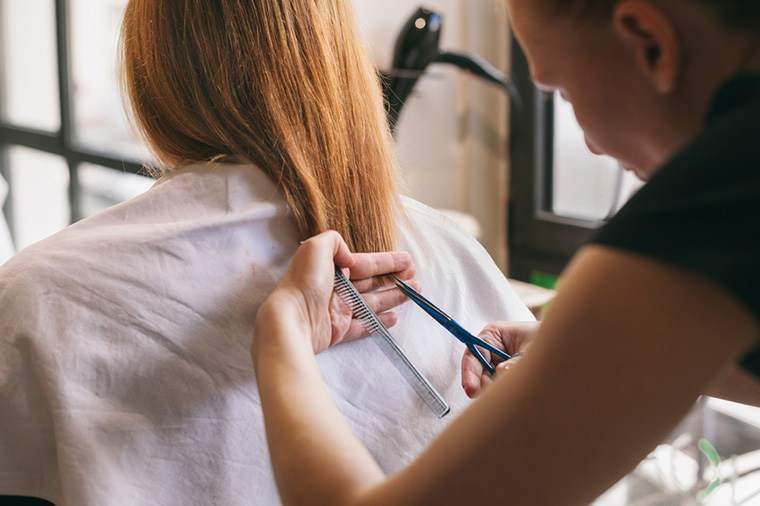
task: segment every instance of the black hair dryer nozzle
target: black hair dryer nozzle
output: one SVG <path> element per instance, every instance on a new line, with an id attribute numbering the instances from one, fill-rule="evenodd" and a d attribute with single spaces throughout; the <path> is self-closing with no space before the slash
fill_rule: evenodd
<path id="1" fill-rule="evenodd" d="M 393 56 L 391 72 L 384 76 L 384 91 L 390 128 L 395 132 L 401 110 L 420 79 L 431 64 L 450 64 L 498 86 L 505 90 L 510 96 L 513 102 L 513 106 L 519 108 L 521 104 L 519 93 L 517 89 L 509 78 L 481 57 L 462 53 L 440 51 L 440 40 L 442 32 L 443 18 L 439 13 L 420 7 L 405 23 L 396 40 Z"/>

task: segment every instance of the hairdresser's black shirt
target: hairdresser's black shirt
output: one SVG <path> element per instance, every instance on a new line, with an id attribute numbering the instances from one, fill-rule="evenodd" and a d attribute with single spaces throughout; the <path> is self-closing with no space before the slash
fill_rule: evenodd
<path id="1" fill-rule="evenodd" d="M 744 74 L 731 80 L 720 89 L 713 100 L 703 133 L 689 146 L 663 167 L 599 233 L 593 242 L 648 256 L 705 277 L 729 292 L 740 301 L 760 320 L 760 74 Z M 757 347 L 742 360 L 742 366 L 760 378 L 760 342 Z"/>

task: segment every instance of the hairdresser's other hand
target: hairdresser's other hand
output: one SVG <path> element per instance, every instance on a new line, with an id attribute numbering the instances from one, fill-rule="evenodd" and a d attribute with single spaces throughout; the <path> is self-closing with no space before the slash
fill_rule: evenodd
<path id="1" fill-rule="evenodd" d="M 354 329 L 353 335 L 350 309 L 333 301 L 334 275 L 335 265 L 350 270 L 350 275 L 365 292 L 372 291 L 382 284 L 373 279 L 378 275 L 394 273 L 408 279 L 413 273 L 412 261 L 408 254 L 398 253 L 352 254 L 339 234 L 335 232 L 326 232 L 304 242 L 297 251 L 285 276 L 259 309 L 256 320 L 256 337 L 253 344 L 254 356 L 261 341 L 273 342 L 300 339 L 299 345 L 310 345 L 316 354 L 351 337 L 359 337 L 360 333 Z M 388 309 L 398 304 L 391 297 L 378 294 L 371 301 L 373 308 Z M 345 321 L 333 323 L 333 319 L 348 315 L 348 326 Z M 385 316 L 385 321 L 390 322 L 389 317 Z"/>
<path id="2" fill-rule="evenodd" d="M 539 322 L 498 322 L 487 325 L 480 333 L 479 337 L 496 347 L 504 350 L 514 358 L 496 364 L 496 373 L 494 377 L 489 376 L 475 356 L 466 350 L 462 360 L 462 385 L 467 395 L 471 398 L 476 397 L 501 374 L 517 364 L 530 345 L 531 341 L 537 332 L 539 326 Z M 485 360 L 491 360 L 490 352 L 481 349 Z"/>

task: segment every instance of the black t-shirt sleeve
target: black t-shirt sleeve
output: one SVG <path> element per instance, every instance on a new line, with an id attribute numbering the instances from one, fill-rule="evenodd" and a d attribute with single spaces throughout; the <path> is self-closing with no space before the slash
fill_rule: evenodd
<path id="1" fill-rule="evenodd" d="M 647 256 L 712 280 L 740 301 L 760 320 L 760 127 L 760 103 L 732 114 L 709 128 L 688 148 L 660 170 L 598 234 L 593 242 Z M 760 378 L 760 346 L 742 360 L 743 366 Z"/>

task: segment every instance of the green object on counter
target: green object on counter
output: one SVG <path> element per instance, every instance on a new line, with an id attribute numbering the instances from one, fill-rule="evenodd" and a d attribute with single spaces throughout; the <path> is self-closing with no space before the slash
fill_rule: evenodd
<path id="1" fill-rule="evenodd" d="M 559 280 L 559 277 L 555 275 L 539 271 L 532 271 L 530 279 L 531 284 L 544 288 L 551 290 L 555 290 Z"/>
<path id="2" fill-rule="evenodd" d="M 716 449 L 708 440 L 703 438 L 699 440 L 698 447 L 702 452 L 714 466 L 719 466 L 721 462 L 721 459 Z"/>
<path id="3" fill-rule="evenodd" d="M 703 489 L 696 495 L 699 502 L 703 502 L 722 484 L 722 480 L 719 475 L 719 467 L 721 463 L 721 458 L 715 447 L 705 438 L 699 440 L 698 447 L 715 469 L 718 477 L 711 481 L 707 487 Z"/>

